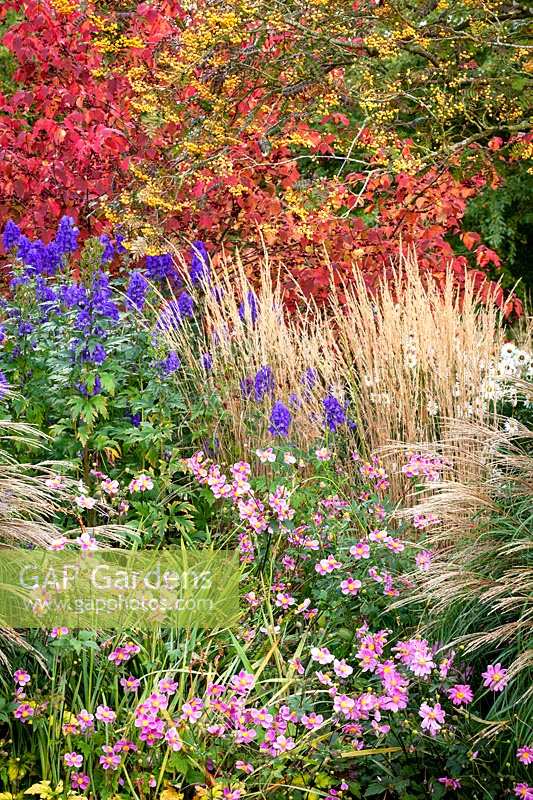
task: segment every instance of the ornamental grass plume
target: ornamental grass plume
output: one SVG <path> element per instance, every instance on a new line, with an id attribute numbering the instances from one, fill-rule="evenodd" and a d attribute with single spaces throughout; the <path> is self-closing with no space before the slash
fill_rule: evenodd
<path id="1" fill-rule="evenodd" d="M 54 472 L 46 466 L 36 468 L 21 464 L 6 451 L 2 444 L 8 439 L 18 441 L 37 448 L 44 448 L 47 436 L 27 424 L 2 421 L 0 425 L 0 547 L 34 546 L 45 547 L 50 545 L 60 534 L 49 521 L 58 510 L 57 492 L 46 486 L 46 480 L 54 476 Z M 23 637 L 15 630 L 2 624 L 0 617 L 0 662 L 8 664 L 8 652 L 3 647 L 29 648 Z M 0 586 L 0 591 L 6 591 L 5 587 Z"/>
<path id="2" fill-rule="evenodd" d="M 46 447 L 47 435 L 26 424 L 2 420 L 0 427 L 0 546 L 29 546 L 46 547 L 60 534 L 50 521 L 60 509 L 57 490 L 47 487 L 46 480 L 55 476 L 54 464 L 30 465 L 21 464 L 1 446 L 7 439 L 23 442 L 25 446 L 42 449 Z"/>
<path id="3" fill-rule="evenodd" d="M 77 483 L 71 479 L 62 477 L 58 482 L 57 473 L 58 467 L 66 465 L 53 462 L 42 462 L 38 464 L 23 464 L 7 452 L 4 445 L 6 441 L 19 442 L 25 447 L 46 450 L 48 437 L 43 433 L 27 424 L 2 420 L 0 424 L 0 548 L 32 547 L 54 549 L 54 543 L 63 538 L 53 519 L 68 506 L 73 507 Z M 0 616 L 0 662 L 8 664 L 8 651 L 3 649 L 2 645 L 31 649 L 22 636 L 14 629 L 3 625 Z M 116 525 L 103 525 L 96 527 L 84 527 L 84 535 L 118 543 L 124 543 L 126 528 Z M 64 532 L 69 539 L 80 534 L 79 529 Z M 0 583 L 0 592 L 9 590 Z"/>
<path id="4" fill-rule="evenodd" d="M 370 293 L 360 272 L 344 290 L 343 304 L 333 290 L 329 309 L 319 309 L 305 299 L 290 313 L 284 309 L 282 288 L 275 280 L 266 254 L 252 285 L 240 263 L 221 261 L 198 292 L 190 281 L 186 288 L 198 302 L 198 313 L 162 331 L 168 350 L 179 353 L 185 371 L 178 378 L 190 380 L 191 407 L 208 386 L 217 411 L 213 412 L 216 428 L 211 431 L 228 457 L 240 457 L 269 441 L 268 421 L 275 401 L 282 402 L 292 414 L 291 440 L 307 448 L 321 438 L 345 435 L 352 442 L 355 428 L 364 433 L 358 447 L 372 451 L 387 442 L 437 440 L 443 417 L 486 419 L 490 409 L 490 375 L 504 339 L 500 314 L 494 304 L 484 302 L 469 277 L 459 294 L 448 271 L 441 286 L 420 272 L 414 254 L 406 255 L 376 293 Z M 393 488 L 398 493 L 406 484 L 399 475 Z M 187 266 L 183 263 L 179 273 L 187 279 Z"/>
<path id="5" fill-rule="evenodd" d="M 484 391 L 488 372 L 503 340 L 500 315 L 494 303 L 483 302 L 471 279 L 466 279 L 460 295 L 448 270 L 441 286 L 419 270 L 414 254 L 410 253 L 402 258 L 387 282 L 383 282 L 375 295 L 368 291 L 362 274 L 356 274 L 354 282 L 346 288 L 344 305 L 333 299 L 335 305 L 332 323 L 325 328 L 326 347 L 334 352 L 339 371 L 353 384 L 357 398 L 358 418 L 370 448 L 374 449 L 392 441 L 431 441 L 438 438 L 441 417 L 484 419 L 487 412 Z"/>
<path id="6" fill-rule="evenodd" d="M 506 418 L 498 417 L 490 424 L 464 420 L 448 421 L 439 446 L 440 453 L 453 455 L 455 463 L 449 471 L 447 479 L 434 483 L 418 504 L 400 513 L 402 517 L 434 514 L 441 523 L 424 531 L 424 545 L 434 552 L 429 568 L 418 576 L 413 594 L 401 603 L 420 603 L 429 611 L 429 620 L 424 627 L 424 633 L 458 649 L 471 663 L 475 659 L 484 664 L 496 662 L 505 663 L 509 685 L 506 702 L 497 699 L 488 718 L 498 724 L 502 715 L 507 720 L 509 707 L 521 707 L 513 725 L 518 726 L 517 739 L 528 732 L 519 728 L 533 709 L 533 645 L 530 638 L 533 625 L 533 431 L 515 419 L 510 427 Z M 530 383 L 529 398 L 533 400 Z"/>

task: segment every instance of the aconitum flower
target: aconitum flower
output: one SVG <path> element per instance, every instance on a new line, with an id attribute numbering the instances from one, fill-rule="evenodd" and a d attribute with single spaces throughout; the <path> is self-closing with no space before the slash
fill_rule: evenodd
<path id="1" fill-rule="evenodd" d="M 247 377 L 240 379 L 240 387 L 241 395 L 243 399 L 250 399 L 253 393 L 254 387 L 254 382 L 251 377 L 247 376 Z"/>
<path id="2" fill-rule="evenodd" d="M 45 245 L 42 241 L 38 240 L 30 245 L 30 247 L 24 250 L 24 255 L 23 260 L 27 267 L 27 273 L 30 275 L 53 275 L 57 272 L 61 265 L 64 252 L 56 241 Z"/>
<path id="3" fill-rule="evenodd" d="M 5 396 L 8 392 L 9 388 L 9 383 L 3 371 L 0 370 L 0 399 Z"/>
<path id="4" fill-rule="evenodd" d="M 99 239 L 100 243 L 104 246 L 104 250 L 102 254 L 101 259 L 102 264 L 110 262 L 113 260 L 115 253 L 115 249 L 111 240 L 107 234 L 102 234 Z"/>
<path id="5" fill-rule="evenodd" d="M 5 251 L 8 252 L 17 246 L 21 237 L 21 232 L 18 226 L 10 218 L 6 223 L 2 236 L 3 244 Z"/>
<path id="6" fill-rule="evenodd" d="M 152 256 L 146 256 L 146 271 L 147 275 L 150 280 L 162 281 L 171 276 L 175 272 L 171 255 L 168 253 Z"/>
<path id="7" fill-rule="evenodd" d="M 312 389 L 315 385 L 317 381 L 317 372 L 314 368 L 310 367 L 305 370 L 305 371 L 301 379 L 301 383 L 308 389 Z"/>
<path id="8" fill-rule="evenodd" d="M 517 759 L 523 764 L 528 766 L 533 764 L 533 748 L 528 746 L 523 746 L 518 749 L 516 755 Z"/>
<path id="9" fill-rule="evenodd" d="M 99 375 L 96 375 L 94 379 L 92 391 L 90 393 L 86 382 L 80 382 L 76 384 L 76 387 L 80 393 L 82 395 L 86 397 L 91 396 L 95 396 L 101 393 L 102 389 L 102 385 L 101 380 Z"/>
<path id="10" fill-rule="evenodd" d="M 470 686 L 466 684 L 456 684 L 448 690 L 448 697 L 455 706 L 467 705 L 472 701 L 474 696 Z"/>
<path id="11" fill-rule="evenodd" d="M 58 247 L 60 252 L 63 254 L 67 254 L 73 252 L 77 249 L 79 230 L 76 226 L 73 218 L 68 216 L 63 216 L 60 221 L 54 242 Z"/>
<path id="12" fill-rule="evenodd" d="M 190 271 L 190 277 L 193 285 L 197 285 L 201 283 L 207 283 L 210 274 L 209 259 L 205 244 L 201 241 L 197 240 L 192 243 L 192 255 Z"/>
<path id="13" fill-rule="evenodd" d="M 330 393 L 323 401 L 325 424 L 330 431 L 335 432 L 339 426 L 345 423 L 346 419 L 345 411 L 337 399 Z"/>
<path id="14" fill-rule="evenodd" d="M 162 309 L 157 319 L 156 328 L 161 331 L 166 331 L 173 328 L 177 328 L 181 325 L 184 318 L 187 317 L 192 318 L 194 315 L 194 302 L 191 296 L 184 290 L 180 295 L 177 300 L 173 300 L 167 303 Z"/>
<path id="15" fill-rule="evenodd" d="M 59 287 L 59 293 L 62 304 L 68 308 L 71 308 L 75 306 L 82 308 L 88 305 L 89 301 L 85 287 L 79 284 L 74 283 Z"/>
<path id="16" fill-rule="evenodd" d="M 58 298 L 56 292 L 48 285 L 43 277 L 38 276 L 35 282 L 35 294 L 37 302 L 42 306 L 45 313 L 49 313 L 52 309 Z"/>
<path id="17" fill-rule="evenodd" d="M 422 719 L 421 728 L 429 732 L 431 736 L 436 736 L 445 720 L 445 713 L 439 702 L 432 707 L 423 702 L 419 710 L 419 715 Z"/>
<path id="18" fill-rule="evenodd" d="M 75 768 L 77 769 L 81 768 L 83 761 L 83 755 L 77 753 L 73 751 L 64 754 L 64 762 L 67 767 Z"/>
<path id="19" fill-rule="evenodd" d="M 30 250 L 33 246 L 33 244 L 29 238 L 22 234 L 20 234 L 16 247 L 17 247 L 17 257 L 25 263 L 26 263 L 26 258 Z"/>
<path id="20" fill-rule="evenodd" d="M 481 676 L 485 679 L 483 685 L 491 689 L 496 692 L 502 691 L 508 683 L 507 670 L 501 666 L 501 662 L 494 665 L 488 665 L 485 672 Z"/>
<path id="21" fill-rule="evenodd" d="M 142 273 L 138 271 L 131 272 L 131 274 L 128 286 L 126 292 L 126 298 L 125 303 L 128 308 L 141 311 L 144 308 L 145 298 L 149 286 L 148 282 Z"/>
<path id="22" fill-rule="evenodd" d="M 30 334 L 33 332 L 34 328 L 33 324 L 30 321 L 22 320 L 18 326 L 18 332 L 19 336 L 25 336 Z"/>
<path id="23" fill-rule="evenodd" d="M 179 369 L 181 365 L 181 362 L 177 354 L 173 351 L 171 351 L 166 358 L 161 362 L 161 366 L 162 370 L 165 375 L 169 375 L 173 373 Z"/>
<path id="24" fill-rule="evenodd" d="M 268 431 L 274 436 L 288 437 L 290 427 L 292 420 L 292 416 L 287 407 L 280 401 L 276 401 L 273 407 L 270 417 L 270 423 Z"/>
<path id="25" fill-rule="evenodd" d="M 239 305 L 238 311 L 240 319 L 244 322 L 250 320 L 253 326 L 255 324 L 259 311 L 257 298 L 255 294 L 251 289 L 247 293 L 246 297 Z"/>
<path id="26" fill-rule="evenodd" d="M 256 374 L 254 381 L 254 393 L 256 402 L 261 402 L 266 395 L 271 395 L 275 387 L 275 382 L 272 370 L 268 364 L 260 367 Z"/>
<path id="27" fill-rule="evenodd" d="M 85 348 L 82 353 L 82 360 L 99 365 L 100 365 L 105 361 L 106 357 L 106 353 L 105 349 L 102 344 L 98 343 L 93 346 L 93 349 Z"/>
<path id="28" fill-rule="evenodd" d="M 117 321 L 120 315 L 118 307 L 115 303 L 111 301 L 112 293 L 112 289 L 110 285 L 108 276 L 100 270 L 94 275 L 91 291 L 91 304 L 93 311 L 102 316 Z"/>
<path id="29" fill-rule="evenodd" d="M 204 352 L 201 357 L 201 364 L 204 370 L 208 372 L 212 370 L 213 364 L 212 356 L 208 352 Z"/>

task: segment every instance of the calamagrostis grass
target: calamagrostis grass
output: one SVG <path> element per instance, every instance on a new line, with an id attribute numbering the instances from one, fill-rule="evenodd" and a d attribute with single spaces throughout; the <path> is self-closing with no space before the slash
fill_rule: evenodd
<path id="1" fill-rule="evenodd" d="M 427 276 L 422 276 L 413 255 L 403 259 L 390 282 L 381 286 L 374 297 L 366 290 L 363 277 L 358 275 L 353 285 L 346 289 L 346 303 L 335 308 L 334 324 L 328 327 L 328 347 L 336 351 L 340 372 L 355 384 L 360 418 L 365 435 L 372 449 L 393 441 L 416 442 L 438 438 L 441 417 L 482 418 L 486 412 L 483 393 L 488 368 L 498 352 L 502 338 L 499 314 L 494 305 L 481 304 L 471 280 L 466 280 L 460 296 L 454 288 L 451 273 L 447 273 L 443 289 Z"/>
<path id="2" fill-rule="evenodd" d="M 210 387 L 213 406 L 211 432 L 218 440 L 224 455 L 244 456 L 269 442 L 268 419 L 273 400 L 282 400 L 294 416 L 290 439 L 307 448 L 323 435 L 323 396 L 331 391 L 342 404 L 350 400 L 350 416 L 358 423 L 362 445 L 372 450 L 388 442 L 435 440 L 439 434 L 441 417 L 484 419 L 487 413 L 484 392 L 489 366 L 497 356 L 504 337 L 495 305 L 482 304 L 469 278 L 459 296 L 448 273 L 442 287 L 420 273 L 413 255 L 403 259 L 390 282 L 370 294 L 360 273 L 344 291 L 345 303 L 334 302 L 326 314 L 304 300 L 292 314 L 282 311 L 282 291 L 273 279 L 266 256 L 253 288 L 240 264 L 219 265 L 212 285 L 205 293 L 203 321 L 188 322 L 167 332 L 167 347 L 178 352 L 184 367 L 177 379 L 189 381 L 187 392 L 192 408 Z M 266 364 L 272 369 L 276 390 L 259 404 L 252 395 L 243 397 L 242 387 Z M 317 380 L 313 387 L 303 385 L 303 377 L 309 369 L 316 371 Z M 209 353 L 213 363 L 209 371 L 202 366 L 202 352 Z"/>
<path id="3" fill-rule="evenodd" d="M 424 545 L 435 551 L 430 570 L 425 573 L 410 601 L 421 602 L 430 609 L 430 629 L 446 631 L 447 642 L 460 647 L 465 654 L 474 653 L 505 660 L 511 676 L 520 676 L 517 685 L 524 687 L 521 695 L 533 695 L 530 678 L 533 665 L 531 631 L 533 627 L 533 431 L 514 421 L 511 430 L 505 430 L 505 420 L 498 418 L 490 425 L 462 420 L 449 422 L 438 451 L 454 457 L 449 480 L 435 484 L 417 505 L 403 513 L 408 515 L 433 513 L 442 523 L 425 531 Z M 460 463 L 459 452 L 468 465 Z"/>

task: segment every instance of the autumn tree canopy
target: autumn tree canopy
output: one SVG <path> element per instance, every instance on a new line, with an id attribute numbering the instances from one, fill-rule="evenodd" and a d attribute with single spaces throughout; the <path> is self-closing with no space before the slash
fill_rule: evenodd
<path id="1" fill-rule="evenodd" d="M 461 282 L 466 268 L 499 268 L 500 257 L 475 230 L 464 230 L 462 221 L 470 201 L 489 187 L 501 187 L 506 166 L 526 173 L 533 146 L 530 131 L 532 53 L 526 36 L 530 17 L 527 3 L 498 0 L 395 0 L 240 0 L 233 2 L 76 3 L 70 0 L 23 0 L 24 14 L 6 33 L 3 41 L 17 61 L 17 91 L 3 100 L 5 115 L 0 128 L 5 155 L 0 164 L 0 179 L 9 188 L 2 196 L 3 214 L 15 207 L 23 185 L 28 199 L 18 211 L 45 227 L 49 218 L 62 212 L 67 201 L 85 227 L 122 224 L 134 255 L 157 252 L 201 237 L 215 256 L 238 246 L 250 273 L 265 247 L 290 286 L 294 277 L 304 292 L 325 297 L 332 273 L 340 283 L 357 264 L 373 284 L 403 247 L 415 246 L 422 268 L 439 277 L 450 263 Z M 66 183 L 72 193 L 62 202 L 54 186 Z"/>

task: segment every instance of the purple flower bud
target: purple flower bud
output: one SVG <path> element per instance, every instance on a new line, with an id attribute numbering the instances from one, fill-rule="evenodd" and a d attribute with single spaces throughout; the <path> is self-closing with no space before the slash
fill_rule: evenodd
<path id="1" fill-rule="evenodd" d="M 21 232 L 18 226 L 10 218 L 6 223 L 4 229 L 2 238 L 5 251 L 8 252 L 17 246 L 21 237 Z"/>
<path id="2" fill-rule="evenodd" d="M 63 216 L 60 221 L 54 242 L 51 244 L 55 244 L 58 249 L 58 251 L 61 255 L 71 253 L 77 249 L 79 230 L 76 226 L 73 218 L 68 216 Z"/>
<path id="3" fill-rule="evenodd" d="M 276 401 L 273 406 L 270 418 L 269 432 L 274 436 L 288 437 L 289 430 L 292 420 L 292 416 L 288 408 L 280 401 Z"/>
<path id="4" fill-rule="evenodd" d="M 254 390 L 256 402 L 261 402 L 266 395 L 270 395 L 274 392 L 275 384 L 274 377 L 271 368 L 267 365 L 263 366 L 257 371 L 254 382 Z"/>
<path id="5" fill-rule="evenodd" d="M 3 371 L 0 371 L 0 398 L 3 398 L 7 393 L 9 389 L 9 383 Z"/>
<path id="6" fill-rule="evenodd" d="M 112 242 L 107 234 L 102 234 L 99 239 L 100 243 L 104 246 L 104 250 L 102 254 L 101 259 L 102 264 L 110 262 L 113 260 L 115 253 L 115 249 Z"/>
<path id="7" fill-rule="evenodd" d="M 149 285 L 147 279 L 138 271 L 134 271 L 131 275 L 126 294 L 126 307 L 142 310 L 144 306 L 146 293 Z"/>
<path id="8" fill-rule="evenodd" d="M 334 433 L 338 427 L 346 422 L 346 417 L 345 410 L 336 398 L 331 393 L 323 400 L 323 404 L 325 415 L 325 425 Z"/>
<path id="9" fill-rule="evenodd" d="M 241 303 L 238 310 L 239 316 L 242 321 L 245 322 L 249 319 L 254 326 L 259 312 L 257 298 L 255 294 L 251 289 L 247 293 L 246 298 Z"/>
<path id="10" fill-rule="evenodd" d="M 202 354 L 201 358 L 201 362 L 202 366 L 206 371 L 210 371 L 211 370 L 213 366 L 213 362 L 211 354 L 207 352 Z"/>
<path id="11" fill-rule="evenodd" d="M 192 244 L 192 255 L 190 273 L 190 277 L 193 285 L 205 284 L 209 281 L 210 272 L 209 259 L 205 244 L 201 241 L 194 241 Z"/>
<path id="12" fill-rule="evenodd" d="M 173 351 L 171 351 L 165 360 L 161 362 L 161 367 L 164 374 L 169 375 L 173 373 L 180 368 L 181 362 L 177 354 Z"/>
<path id="13" fill-rule="evenodd" d="M 147 275 L 150 280 L 162 281 L 169 277 L 175 273 L 171 255 L 168 253 L 152 256 L 146 256 L 146 271 Z"/>

